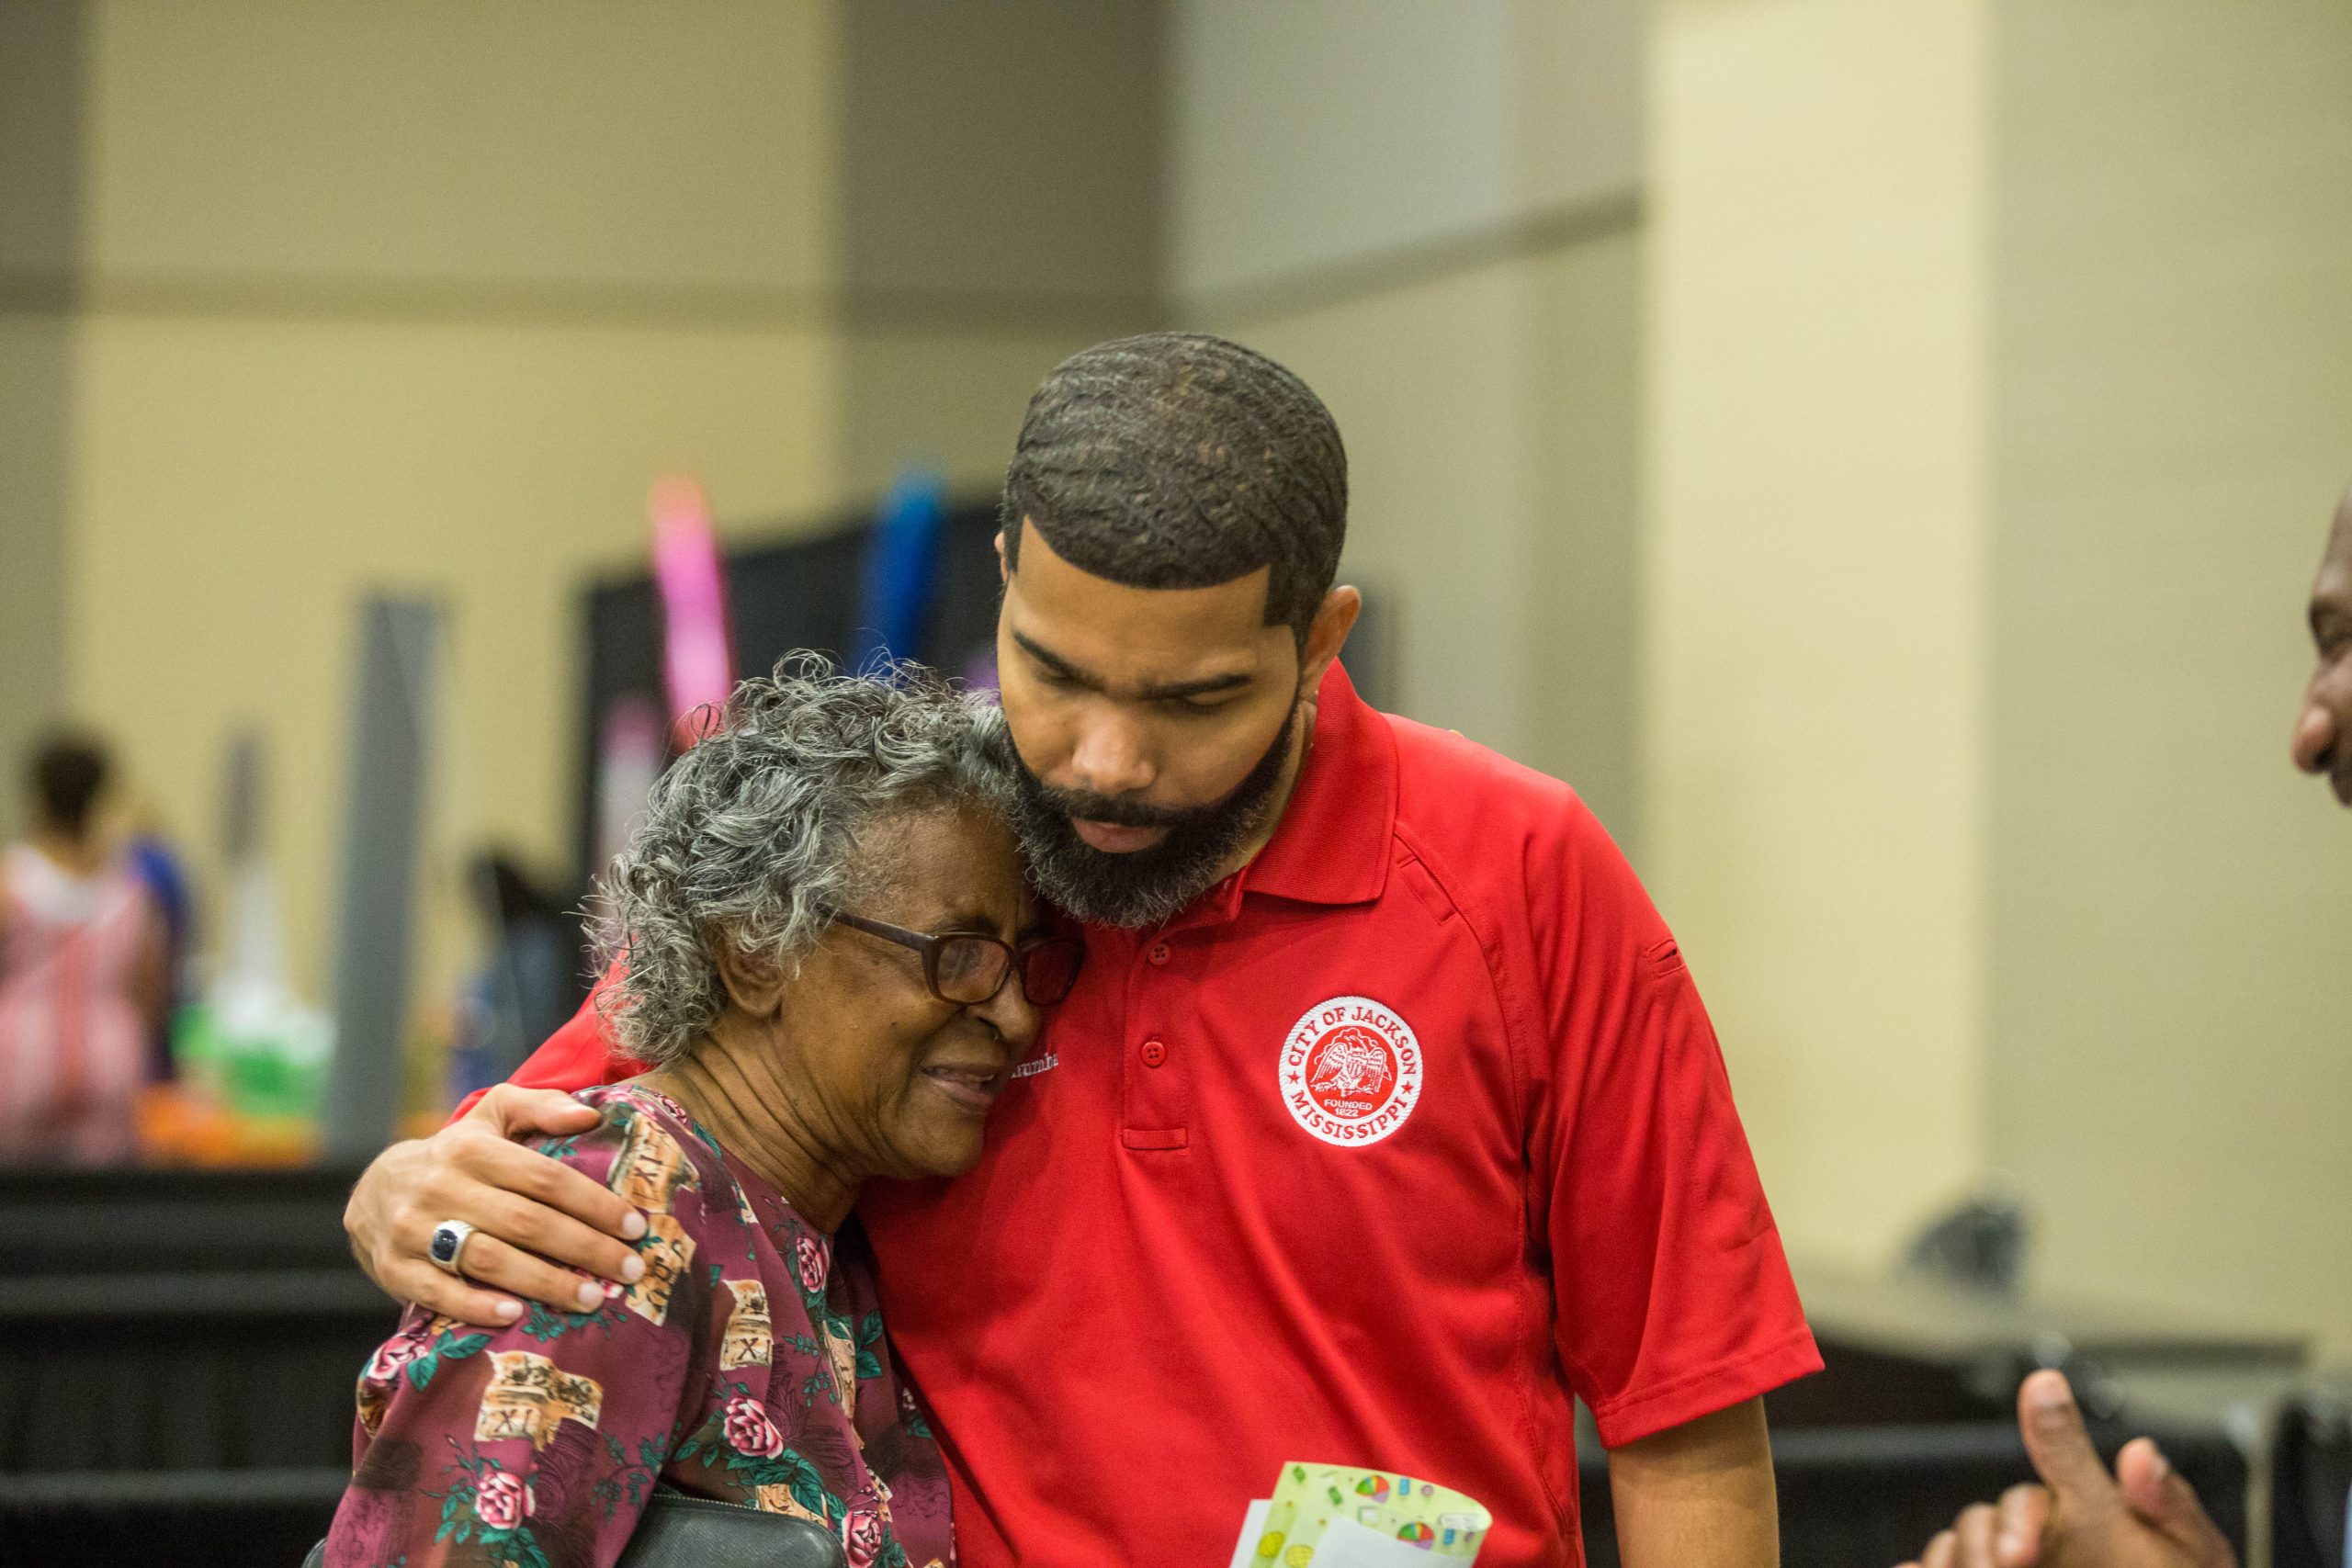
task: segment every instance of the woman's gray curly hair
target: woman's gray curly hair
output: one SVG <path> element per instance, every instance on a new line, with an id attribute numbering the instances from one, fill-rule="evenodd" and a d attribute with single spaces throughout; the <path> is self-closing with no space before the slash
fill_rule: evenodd
<path id="1" fill-rule="evenodd" d="M 718 1019 L 726 1002 L 716 957 L 722 942 L 738 953 L 789 966 L 814 946 L 830 923 L 828 910 L 872 893 L 860 836 L 880 819 L 911 811 L 971 807 L 1003 815 L 1012 796 L 1001 715 L 994 705 L 910 666 L 868 677 L 834 674 L 820 659 L 802 655 L 738 686 L 719 714 L 717 727 L 663 773 L 628 843 L 600 884 L 599 948 L 624 966 L 604 1006 L 617 1038 L 642 1061 L 673 1062 Z"/>

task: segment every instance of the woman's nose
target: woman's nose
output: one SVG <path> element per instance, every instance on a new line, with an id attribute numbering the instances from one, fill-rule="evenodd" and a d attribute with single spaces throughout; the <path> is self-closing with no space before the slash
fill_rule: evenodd
<path id="1" fill-rule="evenodd" d="M 1018 1052 L 1024 1052 L 1035 1038 L 1040 1023 L 1039 1010 L 1027 999 L 1021 975 L 1016 969 L 989 1001 L 976 1008 L 975 1011 L 990 1024 Z"/>

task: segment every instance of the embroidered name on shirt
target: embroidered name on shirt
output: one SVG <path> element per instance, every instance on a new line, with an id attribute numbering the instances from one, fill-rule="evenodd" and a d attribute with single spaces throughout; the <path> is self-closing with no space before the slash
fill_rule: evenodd
<path id="1" fill-rule="evenodd" d="M 1368 998 L 1346 995 L 1319 1004 L 1302 1016 L 1285 1037 L 1277 1070 L 1284 1107 L 1302 1128 L 1321 1141 L 1340 1146 L 1363 1146 L 1385 1139 L 1406 1122 L 1417 1104 L 1423 1080 L 1423 1057 L 1413 1030 L 1394 1010 Z"/>
<path id="2" fill-rule="evenodd" d="M 1057 1053 L 1049 1051 L 1045 1055 L 1023 1063 L 1014 1067 L 1009 1076 L 1013 1079 L 1034 1077 L 1054 1068 L 1059 1064 Z"/>

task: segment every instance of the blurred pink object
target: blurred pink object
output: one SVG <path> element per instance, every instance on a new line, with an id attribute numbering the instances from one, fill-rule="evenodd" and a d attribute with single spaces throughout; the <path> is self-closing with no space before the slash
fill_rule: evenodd
<path id="1" fill-rule="evenodd" d="M 693 479 L 673 475 L 656 481 L 648 498 L 653 530 L 653 567 L 663 614 L 665 681 L 673 747 L 683 752 L 708 732 L 735 682 L 722 567 L 704 492 Z"/>

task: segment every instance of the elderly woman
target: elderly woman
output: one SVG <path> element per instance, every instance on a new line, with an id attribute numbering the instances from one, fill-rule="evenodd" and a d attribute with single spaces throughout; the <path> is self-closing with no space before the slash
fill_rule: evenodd
<path id="1" fill-rule="evenodd" d="M 1037 1031 L 1037 1010 L 1067 994 L 1080 958 L 1073 940 L 1035 936 L 991 739 L 993 717 L 935 686 L 789 676 L 744 683 L 717 731 L 668 770 L 608 884 L 607 937 L 626 962 L 611 1021 L 650 1072 L 581 1097 L 605 1113 L 595 1130 L 543 1146 L 647 1213 L 639 1277 L 588 1313 L 533 1314 L 494 1334 L 411 1312 L 362 1376 L 356 1469 L 328 1538 L 328 1563 L 613 1564 L 657 1486 L 817 1519 L 842 1540 L 852 1565 L 952 1562 L 947 1480 L 931 1429 L 889 1359 L 867 1259 L 846 1219 L 868 1178 L 959 1174 L 976 1161 L 990 1104 Z M 435 1247 L 453 1254 L 503 1245 L 458 1225 Z"/>

